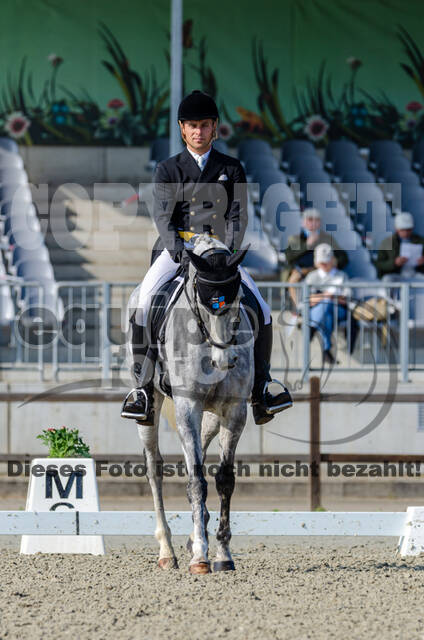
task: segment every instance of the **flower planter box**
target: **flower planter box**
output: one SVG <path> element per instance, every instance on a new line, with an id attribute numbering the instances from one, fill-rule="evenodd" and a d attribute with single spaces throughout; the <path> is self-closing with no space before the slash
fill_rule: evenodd
<path id="1" fill-rule="evenodd" d="M 69 510 L 95 512 L 100 510 L 97 483 L 94 460 L 90 458 L 37 458 L 32 461 L 26 507 L 26 511 L 50 511 Z M 24 554 L 45 553 L 84 553 L 96 555 L 101 555 L 105 554 L 103 536 L 42 536 L 24 535 L 22 539 L 20 552 Z"/>

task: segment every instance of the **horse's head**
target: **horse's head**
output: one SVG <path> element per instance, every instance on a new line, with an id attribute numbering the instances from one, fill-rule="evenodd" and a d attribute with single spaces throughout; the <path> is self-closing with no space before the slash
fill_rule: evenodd
<path id="1" fill-rule="evenodd" d="M 190 292 L 189 297 L 192 310 L 196 317 L 201 331 L 205 339 L 211 346 L 211 357 L 212 365 L 218 369 L 223 370 L 233 368 L 237 360 L 236 345 L 238 326 L 240 322 L 240 292 L 241 276 L 238 267 L 247 252 L 247 248 L 232 254 L 224 244 L 205 234 L 201 234 L 194 244 L 194 251 L 186 250 L 193 268 L 190 273 Z"/>

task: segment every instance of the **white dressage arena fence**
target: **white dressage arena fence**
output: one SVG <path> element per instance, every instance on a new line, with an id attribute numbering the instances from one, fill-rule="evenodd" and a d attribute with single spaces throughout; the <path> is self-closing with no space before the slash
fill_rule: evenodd
<path id="1" fill-rule="evenodd" d="M 232 535 L 255 536 L 390 536 L 399 537 L 398 551 L 402 557 L 424 553 L 424 507 L 408 507 L 407 512 L 232 512 L 231 517 Z M 0 535 L 103 536 L 129 536 L 154 535 L 156 524 L 156 517 L 154 511 L 120 511 L 82 512 L 73 510 L 52 512 L 20 511 L 0 511 Z M 189 535 L 192 531 L 192 512 L 169 512 L 165 515 L 174 535 Z M 210 512 L 209 528 L 219 523 L 219 512 Z"/>

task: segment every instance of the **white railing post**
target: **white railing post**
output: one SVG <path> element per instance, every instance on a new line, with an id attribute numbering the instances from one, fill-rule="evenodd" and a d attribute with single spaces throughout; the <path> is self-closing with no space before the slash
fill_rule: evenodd
<path id="1" fill-rule="evenodd" d="M 303 280 L 302 287 L 303 304 L 302 309 L 303 317 L 302 326 L 303 348 L 303 366 L 302 377 L 304 381 L 309 381 L 310 367 L 310 304 L 309 306 L 310 289 L 309 285 Z"/>
<path id="2" fill-rule="evenodd" d="M 102 386 L 107 386 L 110 384 L 111 354 L 109 336 L 110 303 L 110 292 L 111 284 L 104 281 L 103 286 L 102 315 L 101 316 L 101 343 L 102 373 Z"/>
<path id="3" fill-rule="evenodd" d="M 401 302 L 400 317 L 400 356 L 401 374 L 402 382 L 408 382 L 409 358 L 409 306 L 410 288 L 408 283 L 403 283 L 401 286 L 401 294 L 400 298 Z"/>

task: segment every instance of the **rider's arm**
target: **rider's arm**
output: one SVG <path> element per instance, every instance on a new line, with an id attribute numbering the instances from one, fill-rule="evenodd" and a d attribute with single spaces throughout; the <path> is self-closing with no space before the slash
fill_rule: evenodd
<path id="1" fill-rule="evenodd" d="M 233 182 L 232 191 L 230 198 L 229 207 L 225 216 L 226 223 L 225 228 L 225 244 L 229 247 L 232 252 L 235 249 L 239 249 L 243 240 L 248 221 L 247 206 L 247 182 L 245 173 L 241 164 L 237 164 L 231 173 L 230 178 Z"/>
<path id="2" fill-rule="evenodd" d="M 179 235 L 172 218 L 176 202 L 176 185 L 172 183 L 166 167 L 163 163 L 158 163 L 153 179 L 153 195 L 154 199 L 153 212 L 154 221 L 164 246 L 169 252 L 174 260 L 177 256 L 184 248 L 184 244 L 183 240 Z"/>

